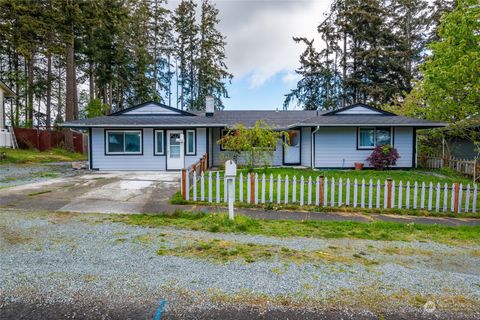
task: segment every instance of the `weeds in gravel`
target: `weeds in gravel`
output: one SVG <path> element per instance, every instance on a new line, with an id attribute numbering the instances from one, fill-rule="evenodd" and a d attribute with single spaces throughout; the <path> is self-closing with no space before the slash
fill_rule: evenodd
<path id="1" fill-rule="evenodd" d="M 235 216 L 235 221 L 230 221 L 226 214 L 209 214 L 201 212 L 197 213 L 178 211 L 172 215 L 162 214 L 153 215 L 147 214 L 124 215 L 111 217 L 112 221 L 141 226 L 152 227 L 170 226 L 180 228 L 213 232 L 232 233 L 241 233 L 281 237 L 304 237 L 334 239 L 346 238 L 357 239 L 365 239 L 387 241 L 431 241 L 452 244 L 462 244 L 467 243 L 480 244 L 480 226 L 457 226 L 453 227 L 440 225 L 406 224 L 378 221 L 368 223 L 347 221 L 322 221 L 310 220 L 304 221 L 282 220 L 261 220 L 239 215 Z"/>
<path id="2" fill-rule="evenodd" d="M 231 241 L 227 241 L 216 239 L 206 241 L 204 240 L 199 240 L 192 243 L 171 248 L 163 247 L 157 251 L 157 255 L 165 255 L 205 259 L 216 262 L 226 262 L 236 260 L 241 260 L 250 263 L 260 260 L 272 260 L 285 261 L 297 263 L 311 263 L 322 262 L 350 264 L 355 262 L 367 265 L 375 264 L 375 262 L 363 257 L 354 260 L 344 256 L 337 255 L 322 251 L 301 251 L 273 245 L 260 245 L 252 243 L 239 243 Z"/>

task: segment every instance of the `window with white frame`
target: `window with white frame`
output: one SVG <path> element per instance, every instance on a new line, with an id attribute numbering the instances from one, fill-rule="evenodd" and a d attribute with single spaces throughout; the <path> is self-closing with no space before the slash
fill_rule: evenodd
<path id="1" fill-rule="evenodd" d="M 142 154 L 142 130 L 130 130 L 126 131 L 122 130 L 106 130 L 106 154 Z"/>
<path id="2" fill-rule="evenodd" d="M 392 127 L 362 127 L 358 129 L 358 149 L 372 149 L 377 146 L 388 145 L 392 145 Z"/>
<path id="3" fill-rule="evenodd" d="M 165 154 L 165 150 L 164 141 L 165 143 L 164 134 L 164 130 L 155 130 L 154 133 L 155 142 L 154 140 L 155 151 L 155 155 L 163 155 Z"/>
<path id="4" fill-rule="evenodd" d="M 194 130 L 186 130 L 186 154 L 189 155 L 195 155 L 196 153 L 196 131 Z"/>

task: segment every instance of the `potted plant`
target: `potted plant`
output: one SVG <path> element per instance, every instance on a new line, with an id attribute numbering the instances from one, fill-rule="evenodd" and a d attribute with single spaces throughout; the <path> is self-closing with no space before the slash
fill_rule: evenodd
<path id="1" fill-rule="evenodd" d="M 360 162 L 356 162 L 354 164 L 355 166 L 355 170 L 362 170 L 364 166 L 364 164 Z"/>

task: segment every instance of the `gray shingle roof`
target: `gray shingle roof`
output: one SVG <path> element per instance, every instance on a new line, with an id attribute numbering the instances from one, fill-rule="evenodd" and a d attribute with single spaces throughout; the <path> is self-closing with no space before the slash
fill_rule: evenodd
<path id="1" fill-rule="evenodd" d="M 78 128 L 101 127 L 167 127 L 176 128 L 199 127 L 232 127 L 239 123 L 251 128 L 257 120 L 262 119 L 270 126 L 277 129 L 286 129 L 300 127 L 327 126 L 361 126 L 365 125 L 386 126 L 443 127 L 447 124 L 425 120 L 393 115 L 385 113 L 381 114 L 327 114 L 323 112 L 301 110 L 295 111 L 249 110 L 223 110 L 217 111 L 211 116 L 206 116 L 204 112 L 189 112 L 194 115 L 155 115 L 139 115 L 115 114 L 89 119 L 76 120 L 63 124 L 64 127 Z"/>

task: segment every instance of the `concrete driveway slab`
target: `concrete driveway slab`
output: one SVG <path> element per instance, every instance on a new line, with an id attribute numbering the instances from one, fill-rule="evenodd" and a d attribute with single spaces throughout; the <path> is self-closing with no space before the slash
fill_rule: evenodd
<path id="1" fill-rule="evenodd" d="M 4 207 L 39 210 L 52 210 L 76 212 L 121 213 L 141 213 L 159 203 L 167 204 L 172 195 L 180 189 L 180 173 L 174 172 L 128 172 L 123 171 L 119 172 L 92 173 L 70 177 L 66 177 L 5 189 L 0 192 L 0 207 Z"/>

